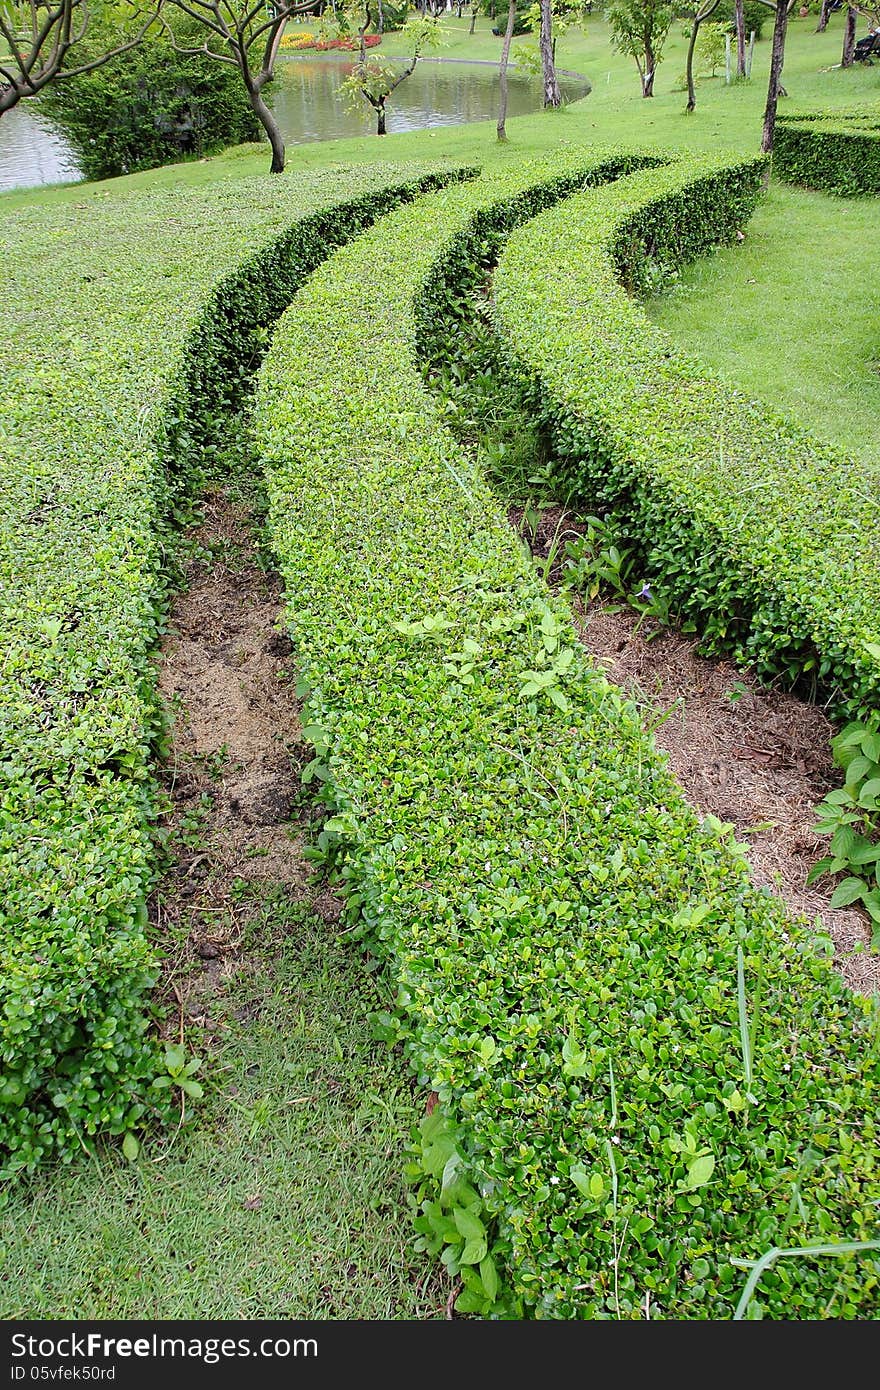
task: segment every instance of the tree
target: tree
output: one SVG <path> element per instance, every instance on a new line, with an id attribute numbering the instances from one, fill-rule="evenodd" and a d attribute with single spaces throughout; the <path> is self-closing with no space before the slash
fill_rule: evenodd
<path id="1" fill-rule="evenodd" d="M 0 116 L 24 99 L 35 96 L 53 82 L 72 79 L 95 69 L 137 46 L 157 20 L 163 0 L 156 0 L 152 7 L 142 6 L 135 0 L 57 0 L 0 0 L 0 35 L 10 53 L 0 59 Z M 106 43 L 96 51 L 89 41 L 99 26 Z"/>
<path id="2" fill-rule="evenodd" d="M 686 75 L 688 98 L 686 110 L 690 113 L 694 111 L 696 104 L 695 86 L 693 71 L 694 55 L 701 26 L 716 10 L 722 0 L 703 0 L 702 5 L 698 8 L 693 20 L 686 60 Z"/>
<path id="3" fill-rule="evenodd" d="M 857 25 L 858 11 L 854 6 L 848 5 L 845 18 L 841 65 L 843 68 L 852 67 L 854 60 Z"/>
<path id="4" fill-rule="evenodd" d="M 555 45 L 553 34 L 552 0 L 539 0 L 540 13 L 539 38 L 542 72 L 543 103 L 544 107 L 558 108 L 561 103 L 561 95 L 555 67 Z"/>
<path id="5" fill-rule="evenodd" d="M 734 24 L 737 50 L 736 71 L 738 77 L 744 78 L 746 70 L 745 47 L 745 33 L 744 0 L 735 0 L 734 15 Z"/>
<path id="6" fill-rule="evenodd" d="M 707 24 L 701 29 L 698 45 L 701 61 L 711 67 L 711 77 L 715 78 L 718 67 L 725 62 L 729 31 L 726 26 L 718 23 Z"/>
<path id="7" fill-rule="evenodd" d="M 499 114 L 496 129 L 498 141 L 506 141 L 506 119 L 508 99 L 508 80 L 507 76 L 511 44 L 517 17 L 517 5 L 516 0 L 509 0 L 507 18 L 502 47 L 499 69 Z"/>
<path id="8" fill-rule="evenodd" d="M 203 157 L 227 146 L 257 139 L 261 131 L 236 73 L 229 67 L 219 68 L 204 58 L 179 55 L 161 32 L 125 53 L 68 83 L 52 83 L 42 97 L 41 107 L 64 133 L 76 153 L 79 166 L 88 179 L 106 178 L 177 161 L 187 155 Z"/>
<path id="9" fill-rule="evenodd" d="M 364 0 L 358 8 L 359 16 L 350 11 L 350 17 L 356 21 L 359 38 L 359 57 L 352 72 L 339 89 L 358 102 L 365 100 L 377 115 L 377 135 L 386 135 L 386 100 L 413 72 L 424 49 L 437 46 L 440 42 L 439 20 L 423 15 L 406 23 L 401 30 L 403 37 L 410 40 L 411 58 L 403 69 L 387 61 L 367 58 L 366 33 L 372 21 L 372 0 Z"/>
<path id="10" fill-rule="evenodd" d="M 762 0 L 767 6 L 775 11 L 774 18 L 767 100 L 765 108 L 761 149 L 766 153 L 772 152 L 775 128 L 778 99 L 784 92 L 781 81 L 788 17 L 795 0 Z"/>
<path id="11" fill-rule="evenodd" d="M 612 44 L 619 52 L 634 58 L 640 75 L 643 98 L 652 97 L 656 68 L 661 59 L 663 46 L 675 13 L 675 7 L 664 0 L 615 0 L 606 9 L 606 17 L 611 30 Z"/>
<path id="12" fill-rule="evenodd" d="M 274 0 L 267 5 L 266 0 L 164 0 L 163 17 L 174 46 L 179 53 L 187 55 L 201 54 L 236 68 L 243 82 L 251 108 L 267 136 L 272 150 L 271 173 L 283 172 L 285 164 L 285 148 L 280 128 L 262 93 L 273 78 L 278 49 L 284 28 L 291 17 L 314 9 L 316 0 Z M 192 44 L 179 38 L 169 20 L 175 10 L 197 23 L 206 36 L 202 44 Z"/>

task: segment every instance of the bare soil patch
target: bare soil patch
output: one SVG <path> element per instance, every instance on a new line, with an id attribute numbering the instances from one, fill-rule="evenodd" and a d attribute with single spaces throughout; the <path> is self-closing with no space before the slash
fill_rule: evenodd
<path id="1" fill-rule="evenodd" d="M 634 700 L 658 747 L 663 750 L 688 802 L 702 815 L 712 814 L 734 826 L 737 839 L 747 844 L 752 881 L 775 891 L 793 916 L 819 922 L 834 943 L 836 967 L 853 990 L 867 995 L 880 988 L 880 955 L 871 951 L 868 919 L 857 909 L 830 909 L 833 883 L 825 878 L 808 889 L 805 880 L 814 863 L 826 853 L 828 842 L 814 832 L 816 804 L 840 779 L 828 746 L 833 729 L 822 709 L 792 695 L 761 685 L 753 675 L 726 661 L 704 659 L 698 654 L 696 640 L 642 617 L 626 604 L 610 604 L 599 599 L 587 604 L 576 598 L 573 606 L 581 641 L 611 680 Z M 576 515 L 546 508 L 529 544 L 537 558 L 547 558 L 561 534 L 577 530 Z M 511 508 L 511 524 L 522 529 L 522 510 Z M 558 564 L 548 574 L 551 583 L 560 579 Z"/>
<path id="2" fill-rule="evenodd" d="M 186 588 L 172 602 L 168 635 L 162 644 L 159 689 L 174 718 L 172 757 L 163 774 L 171 808 L 166 824 L 176 854 L 152 902 L 153 918 L 168 950 L 166 989 L 174 990 L 182 1021 L 212 1031 L 211 997 L 237 968 L 249 918 L 260 906 L 259 888 L 283 884 L 288 895 L 311 904 L 331 923 L 339 920 L 341 905 L 328 891 L 313 888 L 311 867 L 303 855 L 303 825 L 299 820 L 299 769 L 306 754 L 302 746 L 289 639 L 282 630 L 281 580 L 261 566 L 249 507 L 216 489 L 205 496 L 202 523 L 192 532 L 193 557 L 185 567 Z"/>

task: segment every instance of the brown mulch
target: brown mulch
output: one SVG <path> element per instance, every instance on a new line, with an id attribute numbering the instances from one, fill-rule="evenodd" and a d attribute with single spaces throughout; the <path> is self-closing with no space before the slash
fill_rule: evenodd
<path id="1" fill-rule="evenodd" d="M 754 676 L 726 661 L 701 658 L 695 640 L 642 617 L 627 604 L 609 604 L 600 598 L 588 604 L 575 599 L 574 610 L 582 643 L 612 681 L 634 700 L 689 802 L 701 815 L 712 814 L 734 826 L 737 840 L 746 843 L 753 882 L 774 890 L 793 916 L 819 922 L 835 945 L 835 964 L 852 989 L 867 995 L 880 988 L 880 954 L 869 949 L 871 933 L 867 916 L 857 909 L 830 909 L 829 901 L 835 884 L 827 878 L 807 889 L 805 880 L 813 864 L 827 853 L 828 840 L 815 834 L 815 806 L 840 779 L 828 745 L 834 729 L 821 708 L 795 696 L 761 685 Z M 577 532 L 577 516 L 557 507 L 545 509 L 534 533 L 525 535 L 536 557 L 547 558 L 555 541 Z M 522 530 L 522 510 L 510 509 L 510 522 Z M 549 582 L 559 580 L 558 562 L 549 568 Z"/>

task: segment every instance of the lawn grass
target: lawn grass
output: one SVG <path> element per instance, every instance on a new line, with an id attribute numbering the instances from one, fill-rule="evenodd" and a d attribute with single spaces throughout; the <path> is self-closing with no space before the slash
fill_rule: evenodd
<path id="1" fill-rule="evenodd" d="M 209 1093 L 182 1134 L 144 1145 L 134 1165 L 114 1151 L 59 1171 L 8 1194 L 0 1212 L 0 1318 L 158 1319 L 415 1318 L 443 1316 L 446 1295 L 431 1261 L 414 1255 L 401 1175 L 406 1140 L 417 1107 L 400 1058 L 372 1039 L 367 1014 L 383 1005 L 377 980 L 360 953 L 310 910 L 277 894 L 266 899 L 238 964 L 214 1008 L 220 1023 L 216 1049 L 204 1066 Z"/>
<path id="2" fill-rule="evenodd" d="M 880 436 L 875 424 L 880 395 L 878 372 L 880 292 L 876 269 L 877 199 L 848 200 L 776 185 L 752 218 L 744 245 L 722 250 L 687 267 L 673 289 L 648 301 L 649 315 L 700 360 L 748 393 L 769 401 L 820 436 L 873 467 L 880 463 Z"/>
<path id="3" fill-rule="evenodd" d="M 175 1139 L 146 1145 L 135 1165 L 110 1152 L 7 1194 L 0 1216 L 0 1317 L 425 1317 L 443 1311 L 436 1286 L 425 1284 L 427 1268 L 406 1254 L 413 1240 L 399 1180 L 403 1142 L 417 1110 L 399 1060 L 370 1041 L 367 1013 L 377 1006 L 376 983 L 358 953 L 313 917 L 276 899 L 265 904 L 263 937 L 247 968 L 230 980 L 223 1008 L 228 1025 L 206 1070 L 213 1082 L 193 1124 Z M 876 204 L 852 204 L 774 187 L 743 247 L 696 265 L 656 313 L 680 341 L 754 393 L 778 403 L 854 452 L 878 448 L 858 422 L 872 382 L 870 300 L 861 293 Z M 676 27 L 658 74 L 654 101 L 641 100 L 634 64 L 609 51 L 604 23 L 597 18 L 559 40 L 558 64 L 587 74 L 593 95 L 566 110 L 510 120 L 508 144 L 496 144 L 493 123 L 291 147 L 286 178 L 350 163 L 443 156 L 490 165 L 522 160 L 557 147 L 615 142 L 755 152 L 759 143 L 770 42 L 758 45 L 752 83 L 725 88 L 722 78 L 699 83 L 697 111 L 688 118 L 680 83 L 686 42 Z M 224 155 L 92 185 L 62 186 L 0 194 L 0 220 L 28 209 L 38 234 L 38 209 L 113 197 L 126 191 L 206 186 L 221 178 L 254 180 L 268 169 L 268 149 L 247 145 Z M 841 17 L 835 14 L 825 35 L 814 35 L 815 17 L 792 19 L 785 75 L 792 105 L 834 107 L 880 95 L 880 69 L 831 70 L 840 55 Z M 470 39 L 467 20 L 446 19 L 447 57 L 496 58 L 499 46 L 484 17 Z M 235 1017 L 256 999 L 263 1007 L 249 1023 Z M 384 52 L 393 53 L 400 41 L 389 35 Z M 280 1102 L 308 1096 L 302 1106 Z"/>

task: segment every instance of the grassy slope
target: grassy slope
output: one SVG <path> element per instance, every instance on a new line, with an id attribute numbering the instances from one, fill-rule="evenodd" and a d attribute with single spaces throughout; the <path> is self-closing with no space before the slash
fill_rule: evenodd
<path id="1" fill-rule="evenodd" d="M 704 362 L 755 395 L 771 400 L 820 436 L 837 442 L 848 452 L 874 466 L 880 461 L 880 439 L 874 423 L 880 398 L 878 375 L 880 295 L 876 272 L 877 199 L 846 201 L 779 186 L 752 220 L 744 247 L 724 250 L 685 269 L 675 289 L 649 303 L 650 316 Z M 811 237 L 791 236 L 791 228 L 810 226 Z"/>
<path id="2" fill-rule="evenodd" d="M 357 954 L 320 919 L 278 897 L 255 925 L 259 947 L 230 981 L 217 1007 L 221 1041 L 207 1069 L 213 1083 L 195 1127 L 166 1148 L 147 1144 L 133 1166 L 108 1153 L 97 1163 L 64 1170 L 11 1196 L 0 1214 L 0 1318 L 410 1318 L 442 1315 L 444 1296 L 432 1266 L 411 1254 L 412 1238 L 402 1188 L 403 1145 L 415 1106 L 401 1061 L 371 1039 L 366 1013 L 381 1006 L 373 977 Z"/>
<path id="3" fill-rule="evenodd" d="M 341 950 L 308 920 L 297 923 L 294 940 L 254 965 L 254 974 L 229 986 L 228 1016 L 258 992 L 269 999 L 257 1025 L 231 1028 L 219 1052 L 218 1089 L 202 1110 L 198 1127 L 179 1138 L 168 1156 L 148 1147 L 135 1168 L 108 1156 L 102 1166 L 65 1170 L 10 1198 L 0 1220 L 0 1316 L 421 1316 L 435 1310 L 404 1263 L 409 1234 L 397 1180 L 400 1145 L 411 1115 L 408 1088 L 399 1071 L 369 1044 L 363 1018 L 374 1005 L 370 983 L 354 952 Z M 660 70 L 655 101 L 642 102 L 633 65 L 609 52 L 602 24 L 597 21 L 560 41 L 559 64 L 586 72 L 595 85 L 592 97 L 569 110 L 509 122 L 509 145 L 498 148 L 491 124 L 390 136 L 378 146 L 374 137 L 290 149 L 288 175 L 341 162 L 437 156 L 507 161 L 556 146 L 613 140 L 756 150 L 769 45 L 758 46 L 753 83 L 728 89 L 718 80 L 700 85 L 698 112 L 686 118 L 682 93 L 673 89 L 684 66 L 684 40 L 675 33 Z M 796 104 L 842 105 L 878 92 L 877 69 L 822 72 L 839 59 L 840 17 L 834 15 L 826 37 L 813 35 L 814 19 L 793 21 L 785 81 Z M 0 216 L 112 195 L 125 189 L 206 185 L 221 176 L 251 177 L 266 171 L 267 151 L 247 146 L 217 159 L 163 169 L 102 184 L 0 195 Z M 773 191 L 764 216 L 780 217 L 797 202 L 802 243 L 827 237 L 830 200 Z M 470 40 L 466 21 L 446 23 L 453 36 L 445 56 L 495 57 L 499 46 L 484 18 Z M 320 1087 L 315 1106 L 283 1107 L 279 1098 L 307 1094 L 309 1080 L 324 1074 L 342 1081 L 332 1096 Z M 813 396 L 834 358 L 825 352 L 811 363 Z M 245 1212 L 243 1201 L 261 1192 L 260 1212 Z M 840 335 L 849 337 L 853 318 L 844 316 Z M 240 1088 L 232 1105 L 228 1080 Z M 770 283 L 759 301 L 766 313 Z"/>

